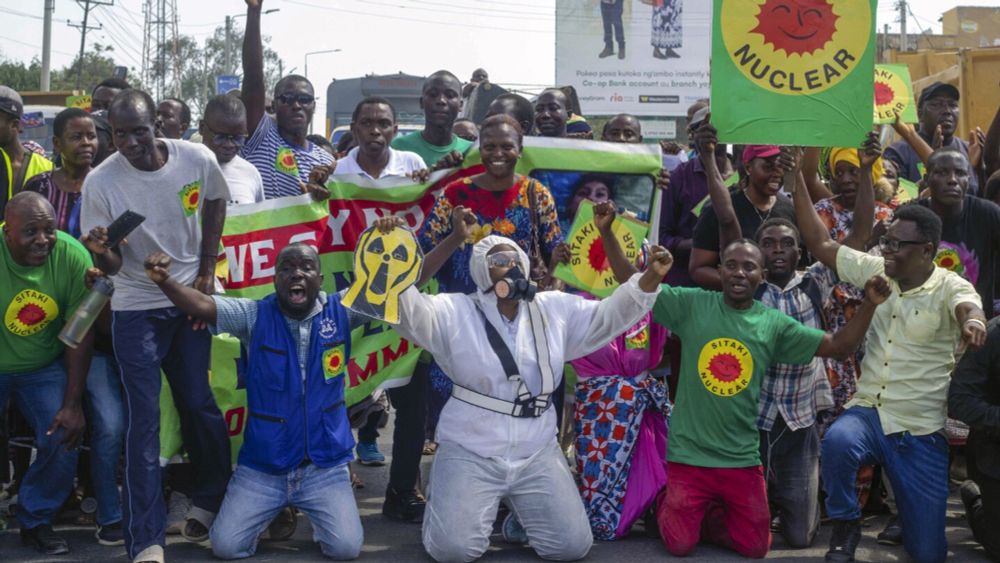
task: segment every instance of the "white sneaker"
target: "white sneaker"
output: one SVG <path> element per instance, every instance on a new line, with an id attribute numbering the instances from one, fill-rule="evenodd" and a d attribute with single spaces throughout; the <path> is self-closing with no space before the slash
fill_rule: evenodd
<path id="1" fill-rule="evenodd" d="M 154 544 L 148 547 L 141 552 L 133 559 L 133 563 L 164 563 L 164 551 L 162 546 Z"/>
<path id="2" fill-rule="evenodd" d="M 187 515 L 192 506 L 192 502 L 190 498 L 179 492 L 175 491 L 171 493 L 168 507 L 166 523 L 166 534 L 173 535 L 177 535 L 181 534 L 186 523 Z"/>

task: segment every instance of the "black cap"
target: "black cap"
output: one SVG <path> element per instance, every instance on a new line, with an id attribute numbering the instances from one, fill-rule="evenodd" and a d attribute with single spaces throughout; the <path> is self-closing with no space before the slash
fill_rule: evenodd
<path id="1" fill-rule="evenodd" d="M 23 115 L 23 102 L 19 94 L 12 88 L 5 86 L 0 86 L 0 111 L 14 116 L 20 119 Z"/>
<path id="2" fill-rule="evenodd" d="M 958 89 L 952 85 L 938 81 L 928 86 L 921 91 L 918 101 L 918 108 L 922 106 L 930 98 L 941 95 L 946 95 L 951 97 L 957 101 L 960 99 L 960 94 Z"/>

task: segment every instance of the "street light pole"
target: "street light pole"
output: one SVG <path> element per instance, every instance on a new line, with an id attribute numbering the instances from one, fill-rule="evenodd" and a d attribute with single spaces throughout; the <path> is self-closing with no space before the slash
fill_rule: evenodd
<path id="1" fill-rule="evenodd" d="M 245 13 L 225 16 L 225 33 L 224 56 L 224 72 L 228 74 L 234 72 L 232 61 L 232 24 L 236 18 L 246 17 Z M 280 11 L 280 7 L 262 11 L 262 16 Z"/>
<path id="2" fill-rule="evenodd" d="M 308 57 L 311 55 L 323 54 L 328 53 L 336 53 L 342 51 L 338 47 L 337 49 L 319 50 L 320 51 L 307 52 L 304 57 L 304 75 L 307 81 L 309 80 L 308 73 Z M 309 128 L 311 134 L 313 125 L 312 120 L 310 120 Z"/>

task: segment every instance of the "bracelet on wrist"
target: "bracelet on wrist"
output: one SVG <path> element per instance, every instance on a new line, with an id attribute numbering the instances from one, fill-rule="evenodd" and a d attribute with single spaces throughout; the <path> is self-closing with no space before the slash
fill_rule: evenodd
<path id="1" fill-rule="evenodd" d="M 971 323 L 975 323 L 980 325 L 984 331 L 987 329 L 986 323 L 982 320 L 977 318 L 970 318 L 972 319 L 967 319 L 963 324 L 963 326 L 968 324 Z"/>

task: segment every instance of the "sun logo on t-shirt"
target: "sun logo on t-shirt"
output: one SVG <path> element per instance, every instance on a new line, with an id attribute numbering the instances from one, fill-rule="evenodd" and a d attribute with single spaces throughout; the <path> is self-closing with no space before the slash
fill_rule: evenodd
<path id="1" fill-rule="evenodd" d="M 58 316 L 59 310 L 57 303 L 50 296 L 35 290 L 25 289 L 14 296 L 7 309 L 4 318 L 4 326 L 12 333 L 19 336 L 29 336 L 37 333 L 44 329 L 48 324 Z"/>
<path id="2" fill-rule="evenodd" d="M 747 347 L 738 340 L 726 338 L 718 338 L 707 343 L 701 350 L 698 360 L 698 369 L 700 378 L 707 391 L 722 397 L 729 397 L 737 395 L 749 386 L 753 376 L 753 359 Z"/>
<path id="3" fill-rule="evenodd" d="M 201 181 L 196 181 L 186 185 L 178 192 L 178 196 L 181 202 L 185 215 L 189 217 L 195 213 L 198 209 L 198 205 L 200 200 L 200 193 Z"/>
<path id="4" fill-rule="evenodd" d="M 323 361 L 324 377 L 328 380 L 343 374 L 346 361 L 344 345 L 340 345 L 326 350 L 323 355 Z"/>
<path id="5" fill-rule="evenodd" d="M 287 147 L 282 147 L 277 152 L 275 164 L 275 169 L 279 172 L 291 176 L 298 177 L 298 171 L 297 160 L 293 151 Z"/>

